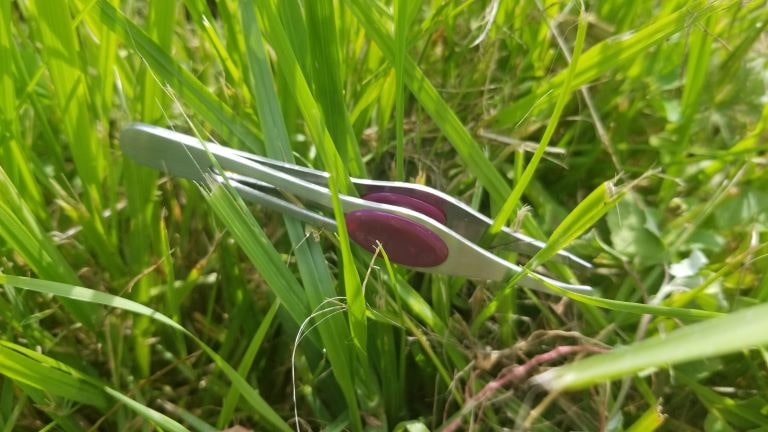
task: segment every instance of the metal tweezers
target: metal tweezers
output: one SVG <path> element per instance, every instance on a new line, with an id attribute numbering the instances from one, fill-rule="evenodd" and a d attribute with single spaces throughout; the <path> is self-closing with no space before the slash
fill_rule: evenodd
<path id="1" fill-rule="evenodd" d="M 380 243 L 391 262 L 421 271 L 484 280 L 503 281 L 524 270 L 519 266 L 495 255 L 477 244 L 492 223 L 490 219 L 449 195 L 429 187 L 417 184 L 352 178 L 351 183 L 361 198 L 339 194 L 350 239 L 372 253 Z M 282 162 L 202 141 L 195 137 L 148 124 L 130 124 L 121 131 L 120 142 L 124 154 L 139 163 L 167 173 L 199 182 L 215 181 L 228 183 L 246 200 L 285 214 L 325 230 L 336 232 L 336 220 L 285 199 L 285 194 L 326 209 L 332 209 L 332 196 L 328 187 L 329 173 Z M 533 256 L 545 243 L 505 228 L 492 241 L 489 248 L 506 248 L 527 256 Z M 526 272 L 518 282 L 523 287 L 550 293 L 554 292 L 547 284 L 569 291 L 593 295 L 592 287 L 566 283 L 541 275 Z M 568 252 L 560 251 L 553 259 L 586 269 L 593 267 L 589 263 Z"/>

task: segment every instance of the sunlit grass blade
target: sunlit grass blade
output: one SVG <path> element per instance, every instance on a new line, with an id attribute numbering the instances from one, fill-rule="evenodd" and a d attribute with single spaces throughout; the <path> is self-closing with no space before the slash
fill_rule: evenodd
<path id="1" fill-rule="evenodd" d="M 642 341 L 560 367 L 549 370 L 534 377 L 534 381 L 552 391 L 572 390 L 619 378 L 655 368 L 667 367 L 693 360 L 709 358 L 756 347 L 768 345 L 768 334 L 764 330 L 768 325 L 768 303 L 737 311 L 728 315 L 689 325 L 661 335 L 654 336 Z M 706 343 L 702 343 L 702 337 L 706 338 Z"/>
<path id="2" fill-rule="evenodd" d="M 99 226 L 99 214 L 102 209 L 102 200 L 100 188 L 105 175 L 108 147 L 92 132 L 95 122 L 89 107 L 89 97 L 86 76 L 77 56 L 67 56 L 66 53 L 74 53 L 80 51 L 75 23 L 69 14 L 68 2 L 64 0 L 55 0 L 48 2 L 37 1 L 28 3 L 29 11 L 39 24 L 42 55 L 53 84 L 53 93 L 62 118 L 62 125 L 79 175 L 87 192 L 85 196 L 95 224 Z"/>
<path id="3" fill-rule="evenodd" d="M 126 45 L 136 52 L 163 84 L 168 84 L 175 94 L 201 117 L 211 124 L 212 128 L 226 141 L 240 143 L 259 153 L 263 153 L 263 144 L 256 132 L 236 115 L 202 83 L 183 67 L 168 53 L 162 49 L 142 30 L 106 0 L 97 0 L 94 10 L 99 12 L 98 17 L 109 28 L 120 35 Z"/>
<path id="4" fill-rule="evenodd" d="M 667 416 L 663 414 L 660 406 L 652 406 L 631 425 L 627 430 L 627 432 L 653 432 L 663 425 L 663 424 Z"/>
<path id="5" fill-rule="evenodd" d="M 576 206 L 555 229 L 542 249 L 532 257 L 530 267 L 534 268 L 539 264 L 545 262 L 580 236 L 588 229 L 593 226 L 625 196 L 631 185 L 627 185 L 620 187 L 615 186 L 613 182 L 609 181 L 601 184 Z"/>
<path id="6" fill-rule="evenodd" d="M 41 363 L 41 360 L 52 360 L 44 356 L 31 351 L 36 357 L 30 357 L 30 351 L 8 342 L 0 342 L 0 374 L 35 387 L 50 394 L 74 401 L 94 406 L 103 410 L 108 406 L 108 400 L 101 390 L 70 369 L 60 363 L 48 364 Z"/>
<path id="7" fill-rule="evenodd" d="M 539 278 L 539 280 L 555 292 L 563 296 L 578 302 L 586 304 L 616 311 L 632 313 L 640 315 L 644 314 L 681 319 L 696 320 L 709 319 L 724 316 L 723 313 L 697 309 L 671 307 L 629 302 L 603 298 L 576 293 L 563 290 Z M 534 273 L 533 277 L 537 277 Z"/>
<path id="8" fill-rule="evenodd" d="M 176 0 L 161 1 L 148 4 L 148 21 L 146 25 L 147 32 L 157 44 L 157 48 L 165 52 L 170 52 L 172 47 L 174 25 L 176 17 L 177 4 Z M 162 121 L 165 114 L 163 111 L 169 100 L 149 65 L 142 65 L 140 77 L 144 81 L 138 86 L 141 105 L 140 120 L 150 123 L 156 123 Z"/>
<path id="9" fill-rule="evenodd" d="M 679 11 L 658 18 L 628 35 L 615 37 L 601 42 L 593 46 L 583 54 L 573 78 L 572 86 L 576 88 L 586 84 L 617 68 L 631 66 L 634 60 L 641 58 L 642 53 L 661 43 L 667 38 L 690 26 L 694 26 L 708 16 L 733 5 L 734 1 L 716 1 L 698 0 L 694 2 L 685 2 Z M 528 96 L 515 101 L 510 105 L 500 110 L 494 117 L 493 122 L 499 125 L 513 125 L 518 123 L 532 107 L 539 112 L 548 111 L 554 102 L 552 89 L 561 87 L 568 71 L 566 70 L 545 81 L 535 92 Z"/>
<path id="10" fill-rule="evenodd" d="M 404 62 L 404 83 L 441 130 L 446 136 L 469 169 L 480 181 L 488 191 L 494 202 L 501 204 L 509 194 L 511 189 L 499 172 L 486 157 L 479 145 L 472 137 L 453 110 L 447 104 L 417 65 L 410 57 L 405 57 Z M 368 36 L 373 39 L 390 64 L 395 64 L 396 49 L 393 39 L 385 29 L 384 19 L 380 16 L 375 8 L 369 7 L 368 3 L 358 0 L 348 0 L 351 9 L 360 23 L 365 29 Z"/>
<path id="11" fill-rule="evenodd" d="M 254 389 L 227 363 L 211 348 L 193 334 L 167 316 L 139 303 L 110 294 L 74 285 L 49 281 L 0 274 L 0 284 L 7 284 L 23 289 L 89 303 L 102 305 L 120 309 L 150 318 L 188 336 L 210 356 L 221 370 L 231 381 L 258 414 L 275 429 L 290 432 L 291 429 Z"/>
<path id="12" fill-rule="evenodd" d="M 69 283 L 77 283 L 78 279 L 75 272 L 50 238 L 42 229 L 29 208 L 0 166 L 0 194 L 3 198 L 0 202 L 0 238 L 17 253 L 36 274 L 43 278 Z M 65 300 L 63 304 L 78 320 L 91 328 L 94 324 L 93 310 L 85 305 L 69 302 Z"/>
<path id="13" fill-rule="evenodd" d="M 329 174 L 329 187 L 332 197 L 334 218 L 336 220 L 342 259 L 342 269 L 345 293 L 347 298 L 350 332 L 357 349 L 357 353 L 364 365 L 365 363 L 367 340 L 365 301 L 351 250 L 350 243 L 343 212 L 338 198 L 338 194 L 354 194 L 354 190 L 349 180 L 348 172 L 337 151 L 327 128 L 323 121 L 322 110 L 315 100 L 303 75 L 288 38 L 271 1 L 262 1 L 259 11 L 267 38 L 281 60 L 278 64 L 278 69 L 287 81 L 295 83 L 292 89 L 294 97 L 306 123 L 310 135 L 315 142 L 319 153 Z"/>
<path id="14" fill-rule="evenodd" d="M 534 269 L 539 265 L 545 262 L 595 224 L 612 208 L 622 199 L 631 185 L 616 188 L 612 182 L 605 182 L 599 186 L 589 195 L 570 213 L 564 219 L 554 231 L 544 246 L 526 264 L 525 269 Z M 518 281 L 524 276 L 523 272 L 512 277 L 509 281 L 505 282 L 505 286 L 482 310 L 472 323 L 472 327 L 475 331 L 500 308 L 507 297 L 511 295 Z M 559 289 L 554 290 L 568 297 L 572 294 Z M 579 297 L 590 298 L 585 303 L 592 304 L 592 297 L 579 295 Z M 604 299 L 594 299 L 599 302 Z"/>
<path id="15" fill-rule="evenodd" d="M 340 57 L 337 31 L 342 28 L 337 23 L 333 2 L 308 2 L 304 6 L 308 34 L 313 35 L 309 38 L 308 51 L 311 57 L 309 63 L 311 70 L 311 80 L 316 100 L 324 115 L 323 119 L 330 135 L 341 157 L 346 163 L 349 174 L 355 177 L 365 177 L 365 169 L 360 152 L 360 148 L 349 121 L 348 109 L 344 100 L 344 90 L 342 84 L 343 77 L 340 65 Z"/>
<path id="16" fill-rule="evenodd" d="M 395 163 L 396 165 L 396 180 L 405 181 L 404 160 L 404 109 L 405 98 L 403 69 L 406 55 L 407 55 L 407 45 L 409 22 L 409 9 L 407 1 L 395 0 L 394 3 L 395 25 L 395 56 L 393 65 L 395 76 L 395 123 L 396 145 Z"/>
<path id="17" fill-rule="evenodd" d="M 562 86 L 554 90 L 559 95 L 552 114 L 536 150 L 531 158 L 522 174 L 517 180 L 511 194 L 507 197 L 488 231 L 488 235 L 492 237 L 500 232 L 503 226 L 506 225 L 518 205 L 519 201 L 532 178 L 541 159 L 554 134 L 565 106 L 574 90 L 573 79 L 578 66 L 586 35 L 587 22 L 582 8 L 579 18 L 579 22 L 571 62 L 566 71 Z"/>
<path id="18" fill-rule="evenodd" d="M 13 42 L 11 30 L 11 2 L 2 1 L 0 5 L 0 131 L 0 152 L 7 174 L 26 198 L 31 208 L 39 208 L 42 204 L 42 195 L 38 184 L 33 175 L 34 164 L 27 163 L 30 156 L 22 147 L 18 114 L 16 110 L 18 102 L 15 89 L 15 75 L 13 69 L 13 63 L 14 55 L 11 51 L 16 49 Z"/>
<path id="19" fill-rule="evenodd" d="M 220 219 L 267 282 L 274 293 L 280 299 L 283 306 L 297 323 L 302 322 L 309 314 L 309 309 L 302 290 L 298 282 L 281 258 L 274 246 L 237 195 L 232 195 L 224 186 L 213 184 L 212 189 L 206 192 L 209 204 L 214 212 Z"/>
<path id="20" fill-rule="evenodd" d="M 240 1 L 240 13 L 248 49 L 245 58 L 247 58 L 249 82 L 265 137 L 267 154 L 271 157 L 289 162 L 293 161 L 289 137 L 282 111 L 275 89 L 274 80 L 262 40 L 259 22 L 251 2 Z M 303 224 L 286 217 L 284 221 L 291 241 L 310 308 L 314 310 L 327 299 L 336 296 L 332 275 L 319 245 L 304 232 Z M 359 416 L 353 370 L 351 366 L 349 353 L 343 341 L 349 338 L 349 329 L 341 316 L 334 316 L 327 319 L 318 329 L 332 366 L 334 375 L 344 395 L 352 423 L 359 430 L 362 426 L 359 421 Z"/>

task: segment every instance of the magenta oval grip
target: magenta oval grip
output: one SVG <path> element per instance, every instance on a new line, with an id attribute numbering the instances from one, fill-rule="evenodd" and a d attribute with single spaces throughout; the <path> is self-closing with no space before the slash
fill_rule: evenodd
<path id="1" fill-rule="evenodd" d="M 414 267 L 433 267 L 442 263 L 448 258 L 448 248 L 444 241 L 432 231 L 425 227 L 401 216 L 374 210 L 358 210 L 346 214 L 345 219 L 350 237 L 358 244 L 372 253 L 376 251 L 377 241 L 381 243 L 391 262 Z"/>
<path id="2" fill-rule="evenodd" d="M 363 199 L 374 202 L 402 207 L 412 210 L 425 215 L 433 219 L 442 224 L 446 224 L 446 215 L 441 209 L 431 204 L 414 197 L 409 196 L 398 193 L 388 192 L 374 192 L 362 196 Z"/>

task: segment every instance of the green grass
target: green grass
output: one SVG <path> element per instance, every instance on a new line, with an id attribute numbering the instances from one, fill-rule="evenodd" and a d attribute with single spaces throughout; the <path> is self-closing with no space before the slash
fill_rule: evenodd
<path id="1" fill-rule="evenodd" d="M 768 313 L 768 177 L 765 158 L 768 138 L 768 4 L 764 1 L 568 2 L 248 1 L 0 0 L 0 431 L 53 430 L 220 430 L 239 425 L 257 430 L 611 430 L 762 430 L 768 428 Z M 599 296 L 549 295 L 519 290 L 514 281 L 487 283 L 413 272 L 372 257 L 349 241 L 337 195 L 351 193 L 349 176 L 426 183 L 460 198 L 497 221 L 549 242 L 537 256 L 524 258 L 500 249 L 498 255 L 562 280 L 594 286 Z M 227 186 L 194 184 L 146 169 L 124 158 L 116 141 L 122 126 L 135 120 L 170 127 L 233 147 L 329 171 L 338 236 L 242 202 Z M 590 260 L 596 269 L 584 273 L 548 260 L 562 247 Z"/>

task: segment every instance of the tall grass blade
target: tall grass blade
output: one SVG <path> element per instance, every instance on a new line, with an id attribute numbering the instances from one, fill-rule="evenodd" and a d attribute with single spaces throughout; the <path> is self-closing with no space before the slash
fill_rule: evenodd
<path id="1" fill-rule="evenodd" d="M 292 163 L 293 159 L 288 133 L 274 85 L 274 81 L 262 41 L 260 26 L 251 2 L 240 0 L 240 12 L 248 48 L 247 58 L 249 81 L 266 140 L 267 153 L 270 157 Z M 333 280 L 322 250 L 305 232 L 301 223 L 286 217 L 285 223 L 294 251 L 310 308 L 314 310 L 327 299 L 336 297 Z M 326 319 L 319 329 L 320 335 L 330 360 L 334 375 L 344 395 L 352 422 L 358 430 L 361 426 L 357 404 L 353 373 L 348 352 L 342 341 L 347 340 L 349 336 L 349 331 L 340 315 Z"/>
<path id="2" fill-rule="evenodd" d="M 338 197 L 339 193 L 354 194 L 345 166 L 337 151 L 327 128 L 323 121 L 322 111 L 311 92 L 308 84 L 301 71 L 300 66 L 291 47 L 290 42 L 271 1 L 262 0 L 259 12 L 268 39 L 281 60 L 277 66 L 286 81 L 295 83 L 291 90 L 306 123 L 310 135 L 316 144 L 326 169 L 329 173 L 329 186 L 332 196 L 334 217 L 336 221 L 341 251 L 343 278 L 348 307 L 350 332 L 361 362 L 367 364 L 366 354 L 367 337 L 365 300 L 351 250 L 349 239 L 343 212 Z"/>
<path id="3" fill-rule="evenodd" d="M 534 377 L 534 381 L 552 391 L 572 390 L 638 373 L 646 370 L 673 366 L 688 361 L 710 358 L 742 350 L 768 345 L 768 334 L 764 330 L 768 325 L 768 303 L 744 309 L 722 317 L 712 319 L 680 328 L 663 335 L 658 335 L 625 347 L 618 348 L 608 353 L 598 355 L 547 371 Z M 706 337 L 707 343 L 702 343 L 702 337 Z"/>
<path id="4" fill-rule="evenodd" d="M 323 119 L 330 135 L 341 157 L 346 163 L 349 174 L 355 177 L 366 177 L 365 169 L 360 152 L 360 148 L 349 121 L 349 111 L 344 100 L 344 90 L 342 86 L 342 72 L 340 63 L 339 44 L 337 33 L 340 29 L 336 21 L 333 2 L 319 1 L 305 3 L 305 13 L 309 38 L 309 47 L 312 85 L 317 102 L 323 113 Z"/>
<path id="5" fill-rule="evenodd" d="M 130 300 L 109 294 L 74 285 L 34 279 L 9 275 L 0 274 L 0 284 L 8 284 L 18 288 L 57 296 L 88 303 L 102 305 L 120 309 L 150 318 L 188 336 L 213 359 L 216 364 L 249 403 L 257 414 L 263 418 L 273 429 L 288 432 L 292 430 L 279 416 L 243 378 L 211 348 L 193 334 L 167 316 L 148 307 Z"/>
<path id="6" fill-rule="evenodd" d="M 508 184 L 486 157 L 479 145 L 472 137 L 453 110 L 447 104 L 417 65 L 410 57 L 405 57 L 404 62 L 404 82 L 411 92 L 445 135 L 471 172 L 483 185 L 488 191 L 493 201 L 500 204 L 505 200 L 511 190 Z M 393 39 L 386 30 L 385 20 L 379 15 L 376 8 L 371 8 L 368 3 L 361 0 L 346 0 L 348 4 L 368 36 L 375 42 L 390 64 L 395 64 L 396 49 Z"/>
<path id="7" fill-rule="evenodd" d="M 3 0 L 0 4 L 0 157 L 3 161 L 7 174 L 25 197 L 31 208 L 39 208 L 42 204 L 42 196 L 38 183 L 34 178 L 32 168 L 34 164 L 28 163 L 30 156 L 22 145 L 17 104 L 15 76 L 13 68 L 14 50 L 16 49 L 11 29 L 11 3 Z"/>
<path id="8" fill-rule="evenodd" d="M 508 222 L 513 212 L 517 208 L 519 201 L 532 178 L 541 159 L 554 134 L 565 106 L 574 90 L 573 83 L 574 76 L 578 66 L 586 36 L 587 22 L 582 8 L 579 18 L 577 32 L 571 62 L 565 73 L 565 78 L 561 87 L 555 90 L 559 95 L 552 114 L 542 137 L 531 159 L 522 174 L 518 179 L 512 191 L 502 206 L 487 233 L 492 237 L 499 233 L 504 225 Z"/>
<path id="9" fill-rule="evenodd" d="M 42 229 L 24 200 L 0 166 L 0 194 L 3 198 L 0 202 L 0 236 L 11 249 L 15 251 L 36 274 L 43 278 L 69 283 L 77 283 L 78 278 L 75 272 L 50 238 Z M 63 303 L 76 319 L 90 328 L 94 327 L 94 311 L 86 305 L 74 303 L 64 300 Z"/>
<path id="10" fill-rule="evenodd" d="M 664 41 L 671 36 L 691 26 L 695 26 L 707 17 L 734 5 L 734 1 L 719 1 L 697 0 L 692 2 L 682 2 L 683 7 L 672 13 L 654 20 L 649 24 L 631 33 L 617 36 L 595 44 L 583 54 L 573 78 L 572 88 L 577 88 L 589 83 L 617 68 L 630 67 L 634 60 L 642 58 L 641 54 Z M 494 116 L 493 123 L 500 126 L 517 124 L 533 108 L 535 113 L 548 111 L 554 102 L 554 89 L 561 87 L 569 70 L 565 70 L 544 82 L 531 94 L 514 102 L 501 110 Z"/>
<path id="11" fill-rule="evenodd" d="M 201 82 L 183 67 L 136 25 L 106 0 L 97 0 L 96 4 L 99 18 L 106 26 L 119 35 L 127 46 L 136 52 L 163 84 L 167 84 L 181 100 L 185 102 L 196 114 L 206 120 L 225 142 L 239 142 L 258 153 L 263 153 L 263 144 L 258 134 L 219 99 Z"/>
<path id="12" fill-rule="evenodd" d="M 53 85 L 53 94 L 62 119 L 62 127 L 79 175 L 86 190 L 85 196 L 95 223 L 99 230 L 99 215 L 102 209 L 102 201 L 100 190 L 105 175 L 108 147 L 92 132 L 95 122 L 90 108 L 90 99 L 85 71 L 79 61 L 79 57 L 70 54 L 81 50 L 76 31 L 76 22 L 70 17 L 68 1 L 63 0 L 37 1 L 28 3 L 31 18 L 39 23 L 42 56 Z"/>
<path id="13" fill-rule="evenodd" d="M 96 407 L 103 410 L 108 406 L 107 399 L 102 391 L 69 368 L 59 363 L 52 363 L 52 359 L 11 343 L 3 341 L 0 345 L 0 374 L 44 391 L 49 394 Z M 42 359 L 47 359 L 49 364 L 40 363 Z"/>

